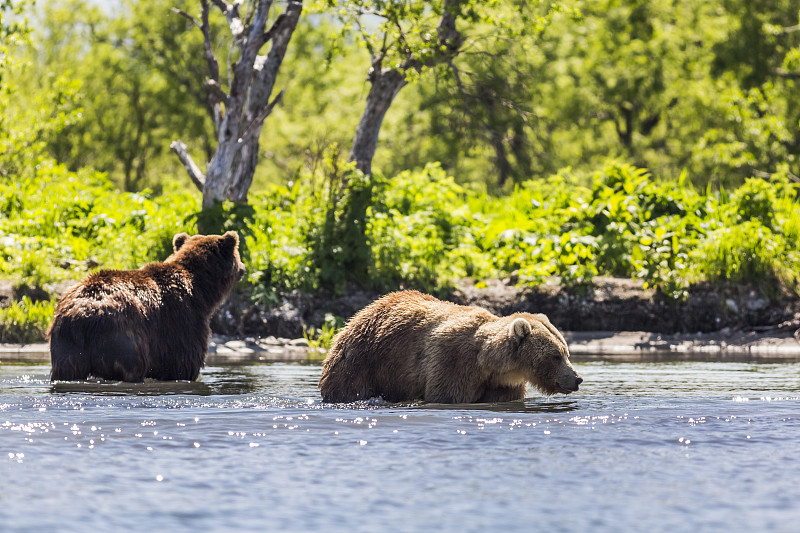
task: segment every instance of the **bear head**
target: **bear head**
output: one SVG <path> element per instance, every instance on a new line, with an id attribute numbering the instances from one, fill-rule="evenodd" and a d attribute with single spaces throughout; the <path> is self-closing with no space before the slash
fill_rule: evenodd
<path id="1" fill-rule="evenodd" d="M 229 231 L 222 235 L 198 235 L 190 236 L 186 233 L 176 234 L 173 239 L 174 253 L 165 261 L 178 263 L 191 272 L 211 272 L 218 281 L 223 285 L 231 287 L 242 278 L 247 270 L 241 261 L 238 249 L 239 241 L 238 233 Z"/>
<path id="2" fill-rule="evenodd" d="M 515 359 L 521 367 L 521 374 L 544 394 L 550 395 L 556 393 L 568 394 L 578 390 L 580 384 L 583 380 L 570 363 L 567 343 L 559 331 L 553 326 L 545 315 L 521 313 L 514 316 L 509 325 L 509 332 L 516 351 Z"/>

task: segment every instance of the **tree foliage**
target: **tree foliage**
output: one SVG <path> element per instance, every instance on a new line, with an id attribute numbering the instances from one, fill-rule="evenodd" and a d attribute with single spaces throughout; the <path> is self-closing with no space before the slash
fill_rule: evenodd
<path id="1" fill-rule="evenodd" d="M 62 106 L 72 114 L 71 120 L 45 137 L 50 154 L 74 170 L 89 166 L 105 172 L 123 190 L 135 191 L 148 187 L 162 187 L 165 181 L 174 181 L 180 167 L 168 153 L 169 142 L 175 134 L 194 140 L 209 151 L 210 140 L 207 134 L 211 123 L 200 99 L 185 78 L 203 67 L 193 48 L 180 39 L 181 35 L 193 36 L 185 20 L 169 12 L 164 3 L 157 0 L 121 1 L 114 15 L 85 0 L 57 0 L 42 5 L 37 17 L 37 47 L 29 55 L 30 66 L 23 81 L 26 92 L 32 100 L 41 99 L 50 93 L 55 80 L 66 85 L 72 91 L 69 99 L 63 99 Z"/>
<path id="2" fill-rule="evenodd" d="M 387 176 L 437 160 L 461 182 L 479 182 L 504 192 L 520 181 L 568 167 L 589 174 L 610 157 L 624 159 L 663 175 L 676 175 L 686 168 L 695 183 L 737 184 L 752 175 L 798 175 L 799 112 L 796 95 L 800 69 L 798 8 L 790 1 L 750 2 L 727 0 L 701 3 L 685 0 L 658 4 L 636 0 L 576 0 L 567 7 L 545 3 L 498 0 L 452 2 L 457 8 L 458 53 L 440 46 L 437 30 L 445 2 L 309 2 L 308 16 L 301 18 L 278 85 L 287 90 L 270 126 L 263 132 L 254 182 L 256 188 L 293 179 L 299 169 L 319 165 L 329 144 L 351 148 L 376 75 L 384 70 L 399 72 L 371 163 Z M 81 113 L 66 130 L 48 138 L 51 153 L 75 168 L 88 164 L 109 172 L 118 184 L 134 189 L 176 179 L 186 183 L 176 162 L 165 153 L 169 138 L 184 138 L 194 161 L 210 161 L 216 144 L 208 89 L 199 84 L 207 70 L 202 33 L 188 20 L 169 11 L 172 6 L 191 14 L 198 6 L 187 0 L 122 1 L 122 9 L 109 15 L 80 0 L 43 0 L 35 61 L 30 61 L 24 93 L 30 102 L 57 78 L 70 88 L 61 109 Z M 224 59 L 228 49 L 222 37 L 230 32 L 225 18 L 212 12 L 209 19 L 212 48 Z M 221 87 L 226 91 L 228 62 L 221 59 Z"/>
<path id="3" fill-rule="evenodd" d="M 569 4 L 578 12 L 557 12 L 533 40 L 520 38 L 509 43 L 499 60 L 479 62 L 473 72 L 507 95 L 485 121 L 464 121 L 443 83 L 420 84 L 420 95 L 403 113 L 415 126 L 392 139 L 392 162 L 437 160 L 459 176 L 498 176 L 501 183 L 505 174 L 517 180 L 567 167 L 590 172 L 610 157 L 624 159 L 668 176 L 688 169 L 693 182 L 735 184 L 756 173 L 797 172 L 798 113 L 796 107 L 798 9 L 789 2 L 674 2 L 662 3 L 609 0 L 580 0 Z M 753 58 L 744 56 L 749 45 L 739 44 L 743 28 L 755 33 L 749 39 L 773 43 L 758 53 L 770 55 L 757 63 L 766 65 L 757 79 L 751 76 Z M 503 139 L 507 161 L 492 146 L 493 122 L 508 123 Z M 756 18 L 750 17 L 752 10 L 760 12 Z M 469 110 L 483 109 L 474 103 Z"/>

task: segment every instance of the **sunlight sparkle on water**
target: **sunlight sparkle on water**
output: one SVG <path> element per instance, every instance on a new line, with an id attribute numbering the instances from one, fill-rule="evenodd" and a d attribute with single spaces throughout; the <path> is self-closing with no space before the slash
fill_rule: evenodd
<path id="1" fill-rule="evenodd" d="M 354 533 L 378 530 L 393 522 L 410 531 L 518 530 L 524 522 L 544 529 L 598 532 L 679 530 L 689 522 L 696 530 L 785 531 L 800 519 L 796 438 L 800 431 L 800 363 L 678 362 L 671 363 L 581 362 L 581 373 L 589 377 L 578 394 L 561 401 L 532 396 L 521 402 L 454 406 L 361 402 L 345 405 L 325 405 L 319 398 L 320 365 L 255 365 L 203 369 L 203 390 L 169 391 L 104 395 L 102 388 L 68 393 L 54 392 L 46 379 L 47 368 L 0 367 L 0 463 L 14 482 L 0 490 L 0 530 L 48 531 L 65 527 L 103 531 L 111 524 L 132 533 L 150 533 L 153 525 L 140 517 L 155 516 L 164 530 L 251 531 L 266 523 L 291 531 L 322 531 L 332 523 Z M 391 479 L 391 496 L 384 490 Z M 49 513 L 38 512 L 44 502 Z"/>

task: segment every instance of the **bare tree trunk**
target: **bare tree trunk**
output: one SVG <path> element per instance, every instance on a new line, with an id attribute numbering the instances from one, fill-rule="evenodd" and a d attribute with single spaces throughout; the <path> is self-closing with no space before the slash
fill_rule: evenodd
<path id="1" fill-rule="evenodd" d="M 634 111 L 631 104 L 626 103 L 619 106 L 619 110 L 624 120 L 624 129 L 618 118 L 615 118 L 614 123 L 619 138 L 621 142 L 630 153 L 632 149 L 632 142 Z"/>
<path id="2" fill-rule="evenodd" d="M 284 58 L 289 42 L 299 20 L 302 6 L 299 2 L 288 6 L 286 11 L 274 25 L 275 30 L 272 39 L 272 46 L 267 56 L 259 56 L 256 61 L 254 79 L 250 89 L 244 112 L 244 123 L 251 125 L 252 131 L 248 133 L 234 161 L 230 181 L 226 190 L 226 198 L 242 203 L 247 201 L 247 194 L 252 182 L 259 155 L 259 141 L 264 122 L 259 116 L 267 108 L 271 109 L 281 98 L 283 91 L 270 104 L 270 98 L 280 66 Z"/>
<path id="3" fill-rule="evenodd" d="M 371 174 L 371 165 L 376 149 L 380 129 L 385 115 L 397 93 L 406 85 L 405 75 L 402 71 L 386 68 L 379 71 L 379 65 L 373 71 L 370 77 L 371 86 L 364 111 L 358 124 L 350 154 L 349 160 L 356 163 L 356 168 L 367 175 Z"/>
<path id="4" fill-rule="evenodd" d="M 502 188 L 513 171 L 509 161 L 502 132 L 500 132 L 496 126 L 490 130 L 490 143 L 494 149 L 495 153 L 495 163 L 498 170 L 498 186 Z"/>
<path id="5" fill-rule="evenodd" d="M 234 64 L 228 95 L 224 92 L 220 83 L 218 62 L 214 56 L 209 24 L 210 0 L 201 0 L 202 8 L 200 21 L 180 10 L 173 10 L 190 20 L 202 31 L 209 76 L 205 83 L 217 135 L 217 147 L 203 175 L 198 166 L 192 161 L 184 144 L 179 141 L 172 142 L 171 147 L 181 160 L 192 180 L 203 192 L 203 209 L 208 209 L 217 202 L 227 199 L 236 202 L 246 202 L 258 158 L 258 140 L 265 120 L 279 100 L 281 95 L 269 101 L 278 71 L 302 10 L 302 1 L 290 0 L 285 10 L 267 31 L 267 22 L 273 2 L 268 0 L 257 0 L 252 11 L 243 18 L 240 14 L 241 2 L 226 3 L 222 0 L 211 0 L 226 16 L 233 40 L 240 53 L 239 60 Z M 259 55 L 259 51 L 269 40 L 273 43 L 267 56 Z"/>
<path id="6" fill-rule="evenodd" d="M 355 163 L 356 169 L 368 177 L 367 181 L 351 180 L 345 175 L 346 198 L 341 217 L 337 219 L 334 206 L 330 207 L 323 240 L 320 246 L 323 261 L 328 261 L 328 256 L 339 262 L 339 267 L 347 279 L 363 283 L 368 279 L 368 269 L 371 253 L 366 234 L 368 209 L 372 202 L 371 164 L 375 154 L 380 130 L 385 115 L 399 91 L 407 84 L 406 73 L 411 70 L 420 70 L 424 67 L 450 61 L 460 51 L 461 37 L 455 26 L 455 20 L 459 13 L 460 0 L 444 0 L 442 15 L 437 28 L 440 53 L 423 61 L 410 53 L 399 67 L 383 67 L 390 41 L 385 38 L 382 50 L 375 50 L 368 44 L 372 61 L 368 80 L 371 84 L 365 107 L 356 130 L 348 161 Z M 347 250 L 347 254 L 329 255 L 326 251 L 340 246 Z M 321 278 L 321 283 L 328 283 Z"/>
<path id="7" fill-rule="evenodd" d="M 437 26 L 437 33 L 442 51 L 440 55 L 423 63 L 412 57 L 408 58 L 399 69 L 391 68 L 382 68 L 382 62 L 386 55 L 385 49 L 373 55 L 369 79 L 371 86 L 364 111 L 358 124 L 350 154 L 349 160 L 356 163 L 356 168 L 366 174 L 371 174 L 371 164 L 376 150 L 379 133 L 383 119 L 395 96 L 406 84 L 405 73 L 410 70 L 418 70 L 425 66 L 431 66 L 449 61 L 458 54 L 462 39 L 455 26 L 455 22 L 459 12 L 460 0 L 444 0 L 442 15 Z"/>

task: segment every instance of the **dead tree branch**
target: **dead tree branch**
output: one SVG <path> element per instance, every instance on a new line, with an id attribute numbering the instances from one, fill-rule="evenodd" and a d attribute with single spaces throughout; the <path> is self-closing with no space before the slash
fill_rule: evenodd
<path id="1" fill-rule="evenodd" d="M 181 16 L 187 19 L 198 28 L 201 28 L 201 24 L 198 20 L 188 13 L 184 11 L 174 7 L 170 9 L 172 12 Z"/>
<path id="2" fill-rule="evenodd" d="M 215 98 L 220 102 L 227 106 L 228 102 L 228 96 L 222 89 L 217 81 L 212 79 L 207 79 L 204 85 Z"/>
<path id="3" fill-rule="evenodd" d="M 208 82 L 206 83 L 208 104 L 211 111 L 216 133 L 218 133 L 223 114 L 222 105 L 224 103 L 227 109 L 227 96 L 221 99 L 211 85 L 212 85 L 221 91 L 219 76 L 219 66 L 213 52 L 213 46 L 210 28 L 209 17 L 210 6 L 207 0 L 202 0 L 201 22 L 200 27 L 203 37 L 203 48 L 208 70 Z"/>
<path id="4" fill-rule="evenodd" d="M 239 143 L 243 143 L 247 141 L 249 137 L 258 126 L 263 123 L 266 118 L 270 115 L 273 109 L 281 100 L 285 91 L 281 90 L 280 92 L 248 125 L 239 140 Z"/>
<path id="5" fill-rule="evenodd" d="M 206 179 L 205 176 L 199 168 L 194 162 L 188 152 L 187 147 L 182 141 L 178 140 L 170 144 L 171 150 L 176 153 L 181 162 L 183 163 L 192 181 L 199 190 L 203 191 Z"/>

